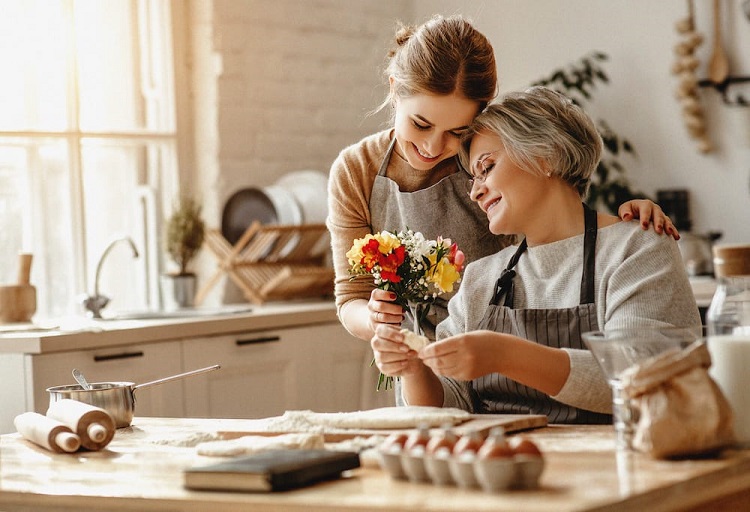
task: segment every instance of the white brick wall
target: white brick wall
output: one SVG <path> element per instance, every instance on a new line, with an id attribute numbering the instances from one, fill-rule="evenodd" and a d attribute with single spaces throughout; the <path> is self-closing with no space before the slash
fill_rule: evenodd
<path id="1" fill-rule="evenodd" d="M 271 185 L 280 175 L 293 170 L 314 169 L 326 172 L 342 148 L 385 126 L 386 114 L 366 115 L 383 100 L 387 91 L 382 74 L 386 54 L 391 44 L 397 20 L 412 21 L 412 2 L 408 0 L 194 0 L 190 6 L 189 20 L 190 42 L 190 80 L 194 153 L 185 165 L 193 173 L 191 188 L 202 197 L 207 225 L 219 228 L 224 201 L 238 188 Z M 196 268 L 205 280 L 217 266 L 212 256 L 203 250 Z"/>

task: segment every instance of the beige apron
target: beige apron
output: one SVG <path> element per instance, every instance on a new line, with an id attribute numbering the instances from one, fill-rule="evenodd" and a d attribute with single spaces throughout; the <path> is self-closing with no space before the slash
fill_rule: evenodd
<path id="1" fill-rule="evenodd" d="M 597 226 L 597 214 L 584 204 L 585 224 L 583 268 L 579 306 L 560 309 L 513 309 L 513 281 L 520 278 L 513 269 L 528 246 L 524 239 L 497 281 L 493 298 L 478 328 L 515 335 L 543 345 L 559 348 L 586 349 L 580 333 L 598 329 L 597 314 L 594 299 L 594 281 Z M 548 395 L 494 372 L 469 382 L 474 410 L 479 413 L 545 414 L 551 423 L 612 424 L 612 416 L 584 410 L 558 402 Z"/>
<path id="2" fill-rule="evenodd" d="M 468 177 L 465 173 L 459 171 L 443 179 L 434 185 L 425 189 L 412 192 L 401 192 L 397 183 L 386 177 L 386 170 L 396 142 L 395 136 L 386 153 L 374 182 L 369 206 L 373 233 L 385 230 L 396 233 L 408 228 L 416 232 L 420 232 L 428 239 L 435 239 L 439 236 L 452 239 L 465 254 L 467 263 L 497 252 L 507 245 L 507 238 L 494 235 L 489 231 L 488 222 L 485 214 L 468 196 L 466 184 Z M 438 298 L 431 308 L 429 318 L 421 326 L 428 338 L 435 339 L 435 326 L 447 316 L 447 303 L 450 296 L 446 295 Z M 412 328 L 408 319 L 404 324 L 404 328 Z"/>

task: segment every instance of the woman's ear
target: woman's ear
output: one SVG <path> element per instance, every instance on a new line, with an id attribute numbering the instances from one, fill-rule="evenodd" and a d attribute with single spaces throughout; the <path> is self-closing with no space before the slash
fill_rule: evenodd
<path id="1" fill-rule="evenodd" d="M 396 84 L 395 78 L 393 75 L 389 75 L 388 79 L 389 83 L 389 96 L 391 107 L 395 108 L 396 104 L 397 97 L 395 93 L 395 82 Z"/>

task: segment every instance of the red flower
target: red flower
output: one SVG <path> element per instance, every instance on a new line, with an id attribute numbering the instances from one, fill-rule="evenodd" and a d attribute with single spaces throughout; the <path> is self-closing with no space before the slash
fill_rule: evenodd
<path id="1" fill-rule="evenodd" d="M 402 245 L 394 249 L 392 253 L 385 255 L 381 255 L 379 262 L 381 269 L 381 277 L 384 279 L 394 283 L 400 282 L 402 278 L 397 273 L 398 269 L 404 261 L 406 256 L 405 247 Z"/>
<path id="2" fill-rule="evenodd" d="M 360 263 L 365 267 L 368 272 L 372 270 L 375 265 L 379 263 L 380 254 L 379 249 L 379 242 L 375 239 L 371 239 L 367 244 L 362 247 L 363 257 Z"/>
<path id="3" fill-rule="evenodd" d="M 463 269 L 463 267 L 465 260 L 465 256 L 463 252 L 459 250 L 457 244 L 453 243 L 450 248 L 450 251 L 448 257 L 450 263 L 454 265 L 456 269 L 456 271 L 460 273 Z"/>

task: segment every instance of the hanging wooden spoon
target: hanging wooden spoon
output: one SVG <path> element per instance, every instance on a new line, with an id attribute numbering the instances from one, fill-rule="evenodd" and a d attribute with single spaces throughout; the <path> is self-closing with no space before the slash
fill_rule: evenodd
<path id="1" fill-rule="evenodd" d="M 729 65 L 728 58 L 722 44 L 721 35 L 720 4 L 720 0 L 714 0 L 713 4 L 714 26 L 714 36 L 712 53 L 709 61 L 708 70 L 709 79 L 715 84 L 721 84 L 727 79 L 729 71 Z"/>

